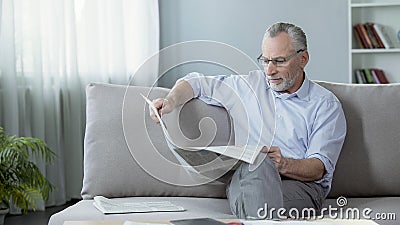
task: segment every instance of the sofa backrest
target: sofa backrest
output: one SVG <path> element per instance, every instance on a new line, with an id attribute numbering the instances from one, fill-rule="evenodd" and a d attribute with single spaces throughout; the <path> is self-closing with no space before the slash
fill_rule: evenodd
<path id="1" fill-rule="evenodd" d="M 340 196 L 351 197 L 390 196 L 400 196 L 400 163 L 398 162 L 400 158 L 400 84 L 368 85 L 332 83 L 319 81 L 317 83 L 331 91 L 337 96 L 341 103 L 346 117 L 347 125 L 347 135 L 335 170 L 330 197 L 336 197 Z"/>
<path id="2" fill-rule="evenodd" d="M 168 148 L 159 125 L 153 124 L 148 115 L 148 108 L 139 94 L 142 93 L 152 98 L 165 96 L 169 90 L 162 88 L 130 87 L 115 85 L 94 83 L 87 86 L 87 120 L 84 147 L 84 176 L 82 194 L 83 199 L 89 199 L 97 195 L 103 195 L 109 197 L 142 196 L 185 196 L 208 197 L 225 197 L 225 183 L 214 183 L 192 186 L 192 180 L 184 170 L 173 163 L 175 159 Z M 342 104 L 346 116 L 347 126 L 347 136 L 334 175 L 332 189 L 328 197 L 339 197 L 400 196 L 400 165 L 398 161 L 400 157 L 400 84 L 374 85 L 342 84 L 318 81 L 317 83 L 331 91 L 338 97 Z M 218 131 L 212 144 L 222 144 L 233 141 L 229 116 L 223 108 L 206 105 L 200 101 L 196 100 L 188 103 L 180 112 L 180 128 L 186 137 L 194 139 L 200 136 L 200 120 L 210 116 L 215 123 Z M 168 129 L 177 130 L 168 123 L 168 117 L 166 117 Z"/>
<path id="3" fill-rule="evenodd" d="M 152 99 L 165 96 L 169 90 L 164 88 L 154 88 L 93 83 L 87 86 L 86 92 L 87 104 L 87 110 L 86 129 L 84 143 L 84 176 L 81 194 L 84 199 L 90 199 L 97 195 L 112 197 L 141 196 L 183 196 L 206 197 L 225 197 L 225 184 L 221 182 L 214 182 L 200 185 L 197 181 L 193 182 L 192 177 L 181 167 L 172 154 L 167 145 L 160 126 L 154 123 L 149 116 L 148 107 L 140 94 L 148 95 Z M 211 144 L 223 144 L 231 141 L 230 117 L 225 110 L 219 107 L 207 105 L 198 100 L 187 103 L 180 113 L 180 126 L 183 134 L 189 139 L 195 139 L 200 136 L 202 125 L 217 129 L 216 137 L 211 140 Z M 170 117 L 165 117 L 167 128 L 175 133 L 176 129 L 167 121 L 173 118 L 173 112 Z M 205 123 L 199 123 L 204 118 L 208 118 Z M 212 121 L 216 123 L 207 123 Z"/>

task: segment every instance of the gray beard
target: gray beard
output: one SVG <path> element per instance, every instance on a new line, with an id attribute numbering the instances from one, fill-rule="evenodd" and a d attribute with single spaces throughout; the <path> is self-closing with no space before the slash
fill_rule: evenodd
<path id="1" fill-rule="evenodd" d="M 283 80 L 281 84 L 275 85 L 277 84 L 271 84 L 270 82 L 270 86 L 272 90 L 280 92 L 285 91 L 286 91 L 292 87 L 293 87 L 294 84 L 296 80 L 299 76 L 301 71 L 299 71 L 292 79 L 284 78 L 282 78 Z"/>

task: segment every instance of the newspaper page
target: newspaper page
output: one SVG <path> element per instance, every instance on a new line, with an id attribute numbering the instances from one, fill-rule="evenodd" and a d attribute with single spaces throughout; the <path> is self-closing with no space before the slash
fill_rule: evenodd
<path id="1" fill-rule="evenodd" d="M 95 196 L 93 204 L 98 210 L 105 214 L 133 213 L 152 212 L 169 212 L 186 211 L 183 207 L 175 205 L 168 201 L 146 202 L 121 202 L 101 196 Z"/>
<path id="2" fill-rule="evenodd" d="M 185 147 L 176 145 L 169 134 L 164 122 L 158 112 L 152 101 L 142 94 L 141 94 L 159 121 L 167 143 L 172 152 L 180 163 L 188 170 L 195 173 L 206 173 L 214 170 L 235 168 L 234 165 L 240 160 L 248 163 L 253 164 L 262 148 L 262 146 L 230 146 L 232 145 L 224 146 L 212 146 L 190 147 L 185 146 Z M 212 166 L 201 166 L 211 162 L 213 161 Z"/>

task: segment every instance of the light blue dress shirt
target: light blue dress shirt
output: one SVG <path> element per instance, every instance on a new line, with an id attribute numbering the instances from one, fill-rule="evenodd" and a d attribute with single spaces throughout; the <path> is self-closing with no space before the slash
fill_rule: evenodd
<path id="1" fill-rule="evenodd" d="M 343 144 L 346 132 L 346 123 L 344 114 L 340 103 L 334 94 L 305 77 L 302 86 L 294 93 L 290 94 L 273 91 L 270 87 L 265 75 L 261 70 L 249 72 L 248 76 L 237 75 L 205 76 L 199 73 L 190 73 L 179 80 L 186 80 L 192 86 L 195 97 L 209 104 L 225 107 L 232 117 L 235 133 L 235 145 L 254 145 L 277 146 L 281 149 L 283 157 L 297 159 L 318 158 L 323 162 L 326 172 L 322 179 L 314 182 L 320 183 L 323 188 L 326 197 L 329 192 L 334 170 Z"/>

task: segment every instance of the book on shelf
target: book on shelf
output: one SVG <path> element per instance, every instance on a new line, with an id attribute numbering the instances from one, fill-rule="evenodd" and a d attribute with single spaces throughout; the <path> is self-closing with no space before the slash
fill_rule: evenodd
<path id="1" fill-rule="evenodd" d="M 371 40 L 365 27 L 364 24 L 360 23 L 355 25 L 354 26 L 355 34 L 360 46 L 361 47 L 365 49 L 369 49 L 374 48 L 372 44 Z"/>
<path id="2" fill-rule="evenodd" d="M 374 82 L 375 84 L 374 79 L 371 73 L 370 69 L 363 69 L 363 73 L 364 72 L 367 83 L 373 84 Z"/>
<path id="3" fill-rule="evenodd" d="M 389 82 L 383 70 L 374 68 L 367 68 L 365 69 L 358 69 L 354 70 L 355 82 L 359 84 L 388 84 Z"/>
<path id="4" fill-rule="evenodd" d="M 365 23 L 359 23 L 354 25 L 353 28 L 355 38 L 360 48 L 366 49 L 370 49 L 385 48 L 385 49 L 394 48 L 394 42 L 391 37 L 385 25 L 369 22 Z"/>
<path id="5" fill-rule="evenodd" d="M 369 22 L 365 24 L 370 29 L 372 33 L 372 35 L 376 41 L 377 43 L 378 48 L 385 48 L 385 47 L 382 41 L 375 28 L 374 23 Z"/>
<path id="6" fill-rule="evenodd" d="M 362 84 L 366 84 L 367 83 L 366 79 L 365 74 L 364 74 L 362 69 L 356 69 L 355 72 L 355 77 L 356 83 Z"/>
<path id="7" fill-rule="evenodd" d="M 380 82 L 377 74 L 376 71 L 372 70 L 370 70 L 373 77 L 374 81 L 376 84 L 380 84 Z"/>
<path id="8" fill-rule="evenodd" d="M 373 25 L 384 46 L 386 48 L 384 49 L 394 48 L 394 43 L 391 38 L 387 30 L 386 26 L 379 24 L 376 23 Z"/>
<path id="9" fill-rule="evenodd" d="M 364 49 L 365 48 L 366 48 L 365 40 L 364 42 L 362 38 L 362 33 L 360 29 L 356 25 L 354 26 L 353 27 L 354 35 L 359 47 Z"/>
<path id="10" fill-rule="evenodd" d="M 375 36 L 373 31 L 372 30 L 371 26 L 368 25 L 368 23 L 366 23 L 362 25 L 366 28 L 367 34 L 371 41 L 373 49 L 374 48 L 380 48 L 379 43 L 378 45 L 378 41 Z"/>
<path id="11" fill-rule="evenodd" d="M 370 69 L 372 75 L 373 75 L 375 82 L 375 83 L 384 84 L 388 84 L 389 82 L 383 70 L 374 68 L 372 69 Z"/>
<path id="12" fill-rule="evenodd" d="M 355 39 L 356 39 L 359 47 L 364 49 L 367 48 L 365 39 L 363 38 L 361 30 L 359 27 L 360 26 L 354 25 L 353 27 Z"/>

